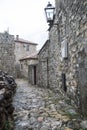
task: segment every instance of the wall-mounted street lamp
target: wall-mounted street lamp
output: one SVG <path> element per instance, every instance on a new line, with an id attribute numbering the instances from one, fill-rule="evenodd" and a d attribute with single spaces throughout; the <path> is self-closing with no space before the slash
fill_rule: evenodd
<path id="1" fill-rule="evenodd" d="M 50 2 L 48 2 L 47 6 L 44 8 L 46 16 L 47 22 L 48 24 L 49 22 L 49 26 L 52 26 L 53 24 L 55 13 L 55 6 L 54 8 Z"/>
<path id="2" fill-rule="evenodd" d="M 55 6 L 54 8 L 50 2 L 48 2 L 47 6 L 44 8 L 46 16 L 47 22 L 48 24 L 49 22 L 49 29 L 48 29 L 50 32 L 51 27 L 55 25 L 56 25 L 57 30 L 58 34 L 58 41 L 60 44 L 60 29 L 58 20 L 55 24 L 54 20 L 55 16 Z M 68 57 L 68 48 L 67 39 L 65 38 L 61 43 L 61 51 L 62 59 L 67 59 Z"/>

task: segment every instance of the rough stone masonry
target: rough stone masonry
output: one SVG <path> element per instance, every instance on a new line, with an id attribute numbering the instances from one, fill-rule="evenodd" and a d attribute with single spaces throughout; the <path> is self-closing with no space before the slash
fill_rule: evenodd
<path id="1" fill-rule="evenodd" d="M 13 130 L 13 121 L 12 123 L 13 119 L 13 114 L 14 108 L 12 104 L 12 98 L 14 93 L 16 89 L 16 84 L 12 76 L 10 76 L 6 73 L 4 73 L 4 72 L 0 70 L 0 130 Z"/>
<path id="2" fill-rule="evenodd" d="M 0 33 L 0 69 L 9 73 L 10 75 L 15 76 L 15 58 L 14 51 L 15 47 L 14 36 L 13 35 L 9 35 L 8 32 L 3 32 L 5 33 Z"/>
<path id="3" fill-rule="evenodd" d="M 53 26 L 50 28 L 49 33 L 49 37 L 50 41 L 48 50 L 49 60 L 48 58 L 49 74 L 49 87 L 57 92 L 61 92 L 61 93 L 66 95 L 70 98 L 71 104 L 73 104 L 77 107 L 79 108 L 80 107 L 85 116 L 86 115 L 87 115 L 87 90 L 87 0 L 56 0 L 56 13 Z M 64 58 L 64 52 L 62 51 L 66 51 L 67 54 Z M 66 46 L 66 49 L 63 47 Z M 57 23 L 57 25 L 54 24 Z"/>

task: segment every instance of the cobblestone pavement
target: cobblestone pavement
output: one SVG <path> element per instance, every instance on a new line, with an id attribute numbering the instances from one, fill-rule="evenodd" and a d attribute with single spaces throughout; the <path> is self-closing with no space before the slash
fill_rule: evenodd
<path id="1" fill-rule="evenodd" d="M 81 124 L 83 123 L 80 116 L 73 107 L 64 102 L 66 101 L 64 99 L 60 100 L 60 97 L 56 94 L 54 94 L 51 90 L 45 89 L 40 88 L 36 86 L 32 86 L 25 80 L 20 79 L 16 80 L 17 85 L 18 85 L 16 94 L 15 95 L 13 100 L 13 104 L 15 108 L 14 115 L 14 128 L 15 126 L 14 130 L 82 130 L 81 127 L 82 127 Z M 87 126 L 87 121 L 85 125 Z"/>

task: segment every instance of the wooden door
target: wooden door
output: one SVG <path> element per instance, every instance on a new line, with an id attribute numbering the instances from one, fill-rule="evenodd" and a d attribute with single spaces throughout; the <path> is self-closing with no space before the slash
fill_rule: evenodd
<path id="1" fill-rule="evenodd" d="M 36 66 L 34 66 L 34 85 L 36 85 Z"/>

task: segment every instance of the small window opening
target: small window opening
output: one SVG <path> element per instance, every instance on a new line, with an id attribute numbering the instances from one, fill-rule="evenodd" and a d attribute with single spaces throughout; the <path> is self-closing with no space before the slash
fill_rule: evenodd
<path id="1" fill-rule="evenodd" d="M 21 71 L 23 68 L 23 64 L 21 64 Z"/>
<path id="2" fill-rule="evenodd" d="M 67 91 L 66 80 L 66 74 L 64 73 L 62 73 L 62 86 L 64 91 L 66 92 Z"/>
<path id="3" fill-rule="evenodd" d="M 29 51 L 29 45 L 26 46 L 26 51 Z"/>

